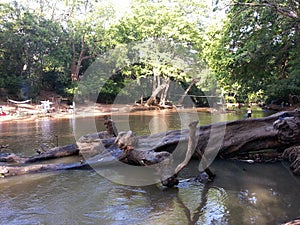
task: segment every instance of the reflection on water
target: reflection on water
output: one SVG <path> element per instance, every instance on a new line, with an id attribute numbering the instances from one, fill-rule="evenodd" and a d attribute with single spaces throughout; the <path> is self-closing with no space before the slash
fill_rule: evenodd
<path id="1" fill-rule="evenodd" d="M 1 224 L 143 224 L 208 224 L 278 224 L 283 221 L 299 215 L 299 181 L 295 180 L 281 165 L 263 166 L 259 167 L 232 162 L 223 162 L 219 161 L 214 164 L 212 168 L 218 174 L 213 184 L 205 186 L 193 181 L 180 183 L 177 188 L 162 190 L 159 186 L 134 187 L 118 185 L 110 182 L 92 171 L 67 171 L 58 173 L 27 175 L 21 178 L 13 178 L 9 181 L 5 180 L 0 180 L 1 198 Z M 190 177 L 195 171 L 197 163 L 193 163 L 185 172 L 184 176 Z M 286 175 L 277 180 L 277 176 Z M 261 174 L 257 175 L 261 170 L 265 170 Z M 238 167 L 237 171 L 231 170 Z"/>
<path id="2" fill-rule="evenodd" d="M 120 186 L 110 183 L 94 173 L 88 173 L 80 171 L 70 171 L 67 176 L 66 173 L 29 176 L 24 177 L 28 181 L 19 182 L 2 189 L 1 197 L 4 201 L 1 205 L 2 214 L 1 217 L 1 224 L 37 224 L 37 220 L 39 224 L 125 224 L 125 220 L 128 224 L 197 224 L 211 224 L 212 221 L 226 221 L 226 216 L 224 203 L 227 197 L 225 190 L 214 187 L 208 187 L 192 182 L 179 185 L 178 189 L 171 189 L 163 191 L 156 186 L 152 186 L 136 188 L 125 186 Z M 5 187 L 5 183 L 1 185 Z"/>
<path id="3" fill-rule="evenodd" d="M 58 145 L 64 145 L 72 143 L 75 141 L 73 134 L 73 129 L 69 120 L 58 120 L 54 122 L 50 119 L 46 118 L 41 120 L 22 122 L 0 123 L 0 127 L 1 135 L 0 144 L 9 144 L 9 149 L 16 153 L 21 153 L 24 155 L 31 155 L 35 153 L 35 149 L 39 148 L 42 143 L 49 145 L 49 147 L 54 147 Z"/>
<path id="4" fill-rule="evenodd" d="M 178 188 L 162 190 L 160 186 L 133 187 L 115 184 L 103 178 L 93 171 L 67 171 L 29 175 L 0 180 L 0 224 L 143 224 L 148 225 L 169 224 L 279 224 L 284 221 L 289 220 L 300 215 L 300 195 L 299 191 L 300 183 L 299 177 L 294 177 L 285 163 L 265 164 L 248 164 L 232 161 L 220 161 L 216 160 L 210 168 L 218 175 L 212 184 L 204 185 L 186 179 L 197 175 L 198 162 L 194 161 L 182 172 Z M 103 117 L 98 118 L 84 118 L 78 123 L 72 119 L 55 121 L 48 120 L 0 124 L 1 134 L 1 144 L 8 143 L 13 151 L 28 155 L 34 154 L 34 148 L 38 148 L 40 144 L 45 142 L 51 145 L 56 145 L 57 137 L 59 145 L 74 143 L 73 126 L 80 125 L 80 132 L 87 132 L 94 129 L 103 130 Z M 194 119 L 194 114 L 165 111 L 166 112 L 147 112 L 133 113 L 129 115 L 113 115 L 119 130 L 129 128 L 141 135 L 162 132 L 171 129 L 178 129 L 182 126 L 187 127 L 188 121 Z M 213 119 L 209 113 L 199 113 L 200 124 L 207 124 L 213 121 L 222 121 L 243 118 L 243 115 L 233 114 L 216 114 Z M 258 110 L 254 116 L 263 116 Z M 90 124 L 95 124 L 91 130 Z"/>

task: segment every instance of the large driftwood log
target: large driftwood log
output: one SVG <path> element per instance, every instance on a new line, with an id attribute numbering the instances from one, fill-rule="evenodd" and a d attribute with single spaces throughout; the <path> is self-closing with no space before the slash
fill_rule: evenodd
<path id="1" fill-rule="evenodd" d="M 282 224 L 283 225 L 300 225 L 300 217 L 298 218 L 297 218 L 293 220 Z"/>
<path id="2" fill-rule="evenodd" d="M 111 134 L 104 132 L 83 136 L 77 144 L 54 148 L 46 152 L 36 156 L 25 158 L 24 157 L 8 155 L 0 156 L 0 162 L 6 162 L 0 166 L 0 173 L 4 176 L 20 175 L 26 173 L 54 170 L 67 169 L 89 168 L 89 164 L 93 166 L 110 164 L 116 161 L 120 161 L 129 164 L 140 166 L 155 165 L 153 164 L 161 163 L 162 182 L 166 180 L 176 173 L 172 166 L 173 160 L 172 156 L 175 150 L 185 155 L 187 151 L 190 134 L 189 128 L 183 130 L 175 130 L 164 133 L 137 137 L 133 144 L 126 149 L 126 143 L 121 146 L 116 139 L 115 134 Z M 266 149 L 278 149 L 279 153 L 285 149 L 300 144 L 300 112 L 297 110 L 289 112 L 283 112 L 264 118 L 240 120 L 197 127 L 194 132 L 197 138 L 195 154 L 205 155 L 209 157 L 211 152 L 217 151 L 219 156 L 225 158 L 230 158 L 250 152 L 254 152 Z M 84 156 L 85 160 L 78 156 L 78 162 L 62 164 L 55 163 L 51 164 L 33 164 L 31 163 L 68 155 L 80 155 Z M 292 168 L 295 172 L 299 171 L 299 152 L 296 157 L 292 157 L 294 162 Z M 221 143 L 216 146 L 210 143 Z M 186 166 L 188 159 L 182 165 Z M 92 149 L 92 154 L 88 151 Z M 169 186 L 168 181 L 165 185 Z M 100 156 L 102 160 L 98 160 Z"/>
<path id="3" fill-rule="evenodd" d="M 292 171 L 295 175 L 299 175 L 300 177 L 300 145 L 296 145 L 291 147 L 290 147 L 286 149 L 285 150 L 282 156 L 283 158 L 284 159 L 290 161 L 291 163 L 290 167 Z"/>
<path id="4" fill-rule="evenodd" d="M 42 161 L 59 158 L 75 155 L 78 155 L 79 151 L 79 147 L 75 144 L 71 144 L 69 145 L 61 146 L 52 148 L 40 154 L 29 157 L 24 157 L 18 156 L 12 153 L 6 153 L 0 154 L 0 162 L 16 163 L 21 164 L 37 162 Z"/>
<path id="5" fill-rule="evenodd" d="M 218 155 L 224 158 L 230 158 L 240 154 L 268 149 L 277 149 L 282 150 L 294 145 L 300 144 L 299 132 L 300 126 L 296 126 L 300 121 L 300 112 L 296 110 L 288 113 L 280 113 L 264 118 L 250 119 L 240 120 L 203 126 L 198 127 L 196 133 L 198 137 L 197 148 L 200 152 L 209 151 L 216 151 L 213 147 L 217 148 Z M 179 144 L 183 145 L 181 149 L 185 152 L 189 137 L 189 129 L 183 130 L 175 130 L 160 134 L 156 134 L 149 136 L 143 136 L 139 137 L 139 143 L 133 152 L 136 151 L 149 154 L 149 152 L 161 152 L 165 151 L 171 153 L 178 148 Z M 104 143 L 107 149 L 113 149 L 113 145 L 109 145 L 104 139 Z M 221 143 L 221 145 L 217 146 L 212 145 L 207 148 L 209 142 L 214 143 Z M 227 131 L 223 132 L 224 128 Z"/>

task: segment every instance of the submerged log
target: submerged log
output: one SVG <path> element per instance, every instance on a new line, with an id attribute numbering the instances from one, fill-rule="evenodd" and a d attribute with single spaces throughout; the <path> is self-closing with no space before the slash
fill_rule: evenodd
<path id="1" fill-rule="evenodd" d="M 0 154 L 0 162 L 5 162 L 23 164 L 37 162 L 42 161 L 59 158 L 75 155 L 78 155 L 79 151 L 77 144 L 71 144 L 69 145 L 61 146 L 52 148 L 47 150 L 47 151 L 40 154 L 29 157 L 24 157 L 18 156 L 12 153 Z"/>
<path id="2" fill-rule="evenodd" d="M 0 167 L 0 173 L 9 176 L 44 171 L 66 169 L 74 169 L 89 168 L 88 165 L 99 166 L 119 161 L 129 164 L 139 166 L 143 166 L 154 165 L 160 162 L 162 181 L 170 178 L 172 174 L 177 176 L 174 169 L 171 165 L 175 159 L 172 157 L 176 152 L 185 156 L 190 136 L 190 129 L 184 129 L 182 130 L 175 130 L 147 136 L 140 136 L 136 137 L 134 144 L 130 144 L 129 151 L 124 151 L 114 135 L 104 132 L 83 136 L 77 144 L 54 148 L 54 149 L 33 157 L 21 157 L 15 155 L 11 161 L 7 159 L 7 155 L 0 158 L 0 162 L 7 162 Z M 230 158 L 247 153 L 260 151 L 264 149 L 277 149 L 279 154 L 291 146 L 300 145 L 300 112 L 296 110 L 295 111 L 278 113 L 265 118 L 249 119 L 213 124 L 195 128 L 195 136 L 197 140 L 195 144 L 195 154 L 203 156 L 210 160 L 211 154 L 217 152 L 219 157 L 224 158 Z M 66 156 L 69 155 L 78 155 L 78 161 L 70 164 L 32 164 L 34 162 Z M 292 162 L 292 167 L 298 175 L 299 163 L 299 154 L 297 151 L 296 156 L 291 155 L 292 159 L 297 159 Z M 79 157 L 80 151 L 86 160 L 81 162 Z M 93 154 L 87 154 L 92 148 Z M 175 171 L 180 172 L 180 167 Z M 182 163 L 182 160 L 174 163 Z M 189 161 L 187 159 L 184 164 Z M 203 169 L 207 169 L 203 165 Z M 165 183 L 169 186 L 168 182 Z"/>

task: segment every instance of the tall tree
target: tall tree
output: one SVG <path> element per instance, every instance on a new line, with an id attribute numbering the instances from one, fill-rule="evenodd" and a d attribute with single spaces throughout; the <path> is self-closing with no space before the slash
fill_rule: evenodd
<path id="1" fill-rule="evenodd" d="M 10 87 L 17 86 L 13 89 L 19 89 L 20 83 L 25 83 L 30 86 L 34 85 L 37 92 L 43 84 L 47 85 L 48 81 L 62 80 L 66 86 L 68 80 L 78 80 L 79 77 L 90 64 L 90 60 L 103 52 L 107 43 L 105 35 L 105 30 L 109 24 L 109 20 L 113 21 L 114 15 L 114 10 L 110 1 L 78 0 L 67 1 L 63 0 L 50 1 L 46 0 L 40 1 L 33 4 L 27 0 L 20 0 L 26 6 L 21 6 L 20 3 L 14 2 L 10 4 L 1 4 L 1 56 L 0 63 L 7 66 L 2 67 L 0 73 L 4 75 L 0 78 L 1 87 Z"/>
<path id="2" fill-rule="evenodd" d="M 0 63 L 3 65 L 0 70 L 2 81 L 2 87 L 6 88 L 8 87 L 16 92 L 23 87 L 27 89 L 33 90 L 41 85 L 41 80 L 42 76 L 45 72 L 54 71 L 62 73 L 64 72 L 65 60 L 61 60 L 65 57 L 66 51 L 66 38 L 64 29 L 58 24 L 41 16 L 37 16 L 22 7 L 15 2 L 13 5 L 3 4 L 0 5 L 2 9 L 1 32 L 0 36 L 1 42 L 1 50 Z M 27 98 L 29 94 L 27 90 L 21 98 Z"/>
<path id="3" fill-rule="evenodd" d="M 85 69 L 81 71 L 82 66 L 83 68 L 84 61 L 92 59 L 104 52 L 107 42 L 108 41 L 104 41 L 106 33 L 105 31 L 109 24 L 109 20 L 113 21 L 115 16 L 115 12 L 113 6 L 110 1 L 106 2 L 102 1 L 99 2 L 95 1 L 74 1 L 71 3 L 72 9 L 67 20 L 68 22 L 68 28 L 70 36 L 70 41 L 72 52 L 72 59 L 70 67 L 71 79 L 73 81 L 77 81 L 82 74 Z M 75 7 L 73 6 L 77 4 L 78 11 Z M 78 14 L 82 15 L 78 18 Z"/>
<path id="4" fill-rule="evenodd" d="M 165 99 L 169 84 L 169 79 L 179 81 L 190 82 L 195 77 L 188 76 L 183 70 L 169 63 L 173 57 L 171 51 L 169 55 L 166 51 L 168 46 L 159 47 L 159 40 L 163 40 L 170 43 L 176 43 L 190 49 L 195 56 L 199 56 L 202 50 L 203 30 L 203 18 L 206 12 L 206 4 L 202 1 L 176 1 L 164 0 L 160 1 L 138 0 L 134 0 L 132 3 L 130 14 L 125 14 L 118 23 L 111 27 L 110 32 L 112 39 L 112 45 L 115 46 L 122 44 L 137 43 L 146 43 L 141 51 L 147 52 L 146 57 L 141 59 L 140 68 L 137 63 L 133 68 L 129 67 L 129 71 L 123 71 L 124 74 L 134 75 L 138 79 L 146 74 L 152 76 L 152 96 L 149 103 L 160 93 L 163 101 Z M 156 46 L 147 45 L 148 41 L 157 42 Z M 164 52 L 160 52 L 159 48 L 165 47 Z"/>
<path id="5" fill-rule="evenodd" d="M 247 1 L 241 0 L 239 1 L 232 1 L 228 13 L 228 19 L 224 29 L 225 31 L 217 47 L 218 49 L 213 56 L 214 60 L 214 67 L 221 78 L 229 83 L 233 83 L 237 82 L 241 87 L 241 94 L 249 94 L 263 91 L 266 97 L 287 100 L 289 94 L 299 94 L 300 90 L 298 85 L 288 85 L 288 83 L 295 84 L 300 84 L 299 74 L 299 67 L 297 61 L 299 57 L 300 38 L 299 25 L 299 5 L 298 1 L 281 1 L 277 0 L 269 1 Z"/>

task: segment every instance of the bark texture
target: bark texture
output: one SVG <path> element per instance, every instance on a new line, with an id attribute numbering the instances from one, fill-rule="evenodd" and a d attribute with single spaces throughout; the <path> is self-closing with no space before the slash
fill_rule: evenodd
<path id="1" fill-rule="evenodd" d="M 106 131 L 93 134 L 85 135 L 75 144 L 53 148 L 41 154 L 30 157 L 22 157 L 12 154 L 0 154 L 0 173 L 4 177 L 36 172 L 66 169 L 80 169 L 107 165 L 119 161 L 129 164 L 139 166 L 145 166 L 159 164 L 159 168 L 163 185 L 168 186 L 176 185 L 178 181 L 176 178 L 178 173 L 187 165 L 191 157 L 191 153 L 209 160 L 216 154 L 222 158 L 230 158 L 267 149 L 276 149 L 276 155 L 283 153 L 283 158 L 292 161 L 291 168 L 296 175 L 299 175 L 300 161 L 299 153 L 300 139 L 300 112 L 297 110 L 289 112 L 281 112 L 265 118 L 251 119 L 247 119 L 196 127 L 195 123 L 190 125 L 190 129 L 178 130 L 174 130 L 164 133 L 160 133 L 148 136 L 135 136 L 132 131 L 121 133 L 122 137 L 114 137 L 115 133 Z M 50 163 L 37 164 L 37 162 L 72 155 L 78 155 L 78 159 L 73 163 Z M 182 155 L 181 161 L 176 161 L 173 155 Z M 208 175 L 214 175 L 204 165 L 202 170 L 206 170 Z M 179 165 L 175 172 L 176 165 Z"/>

